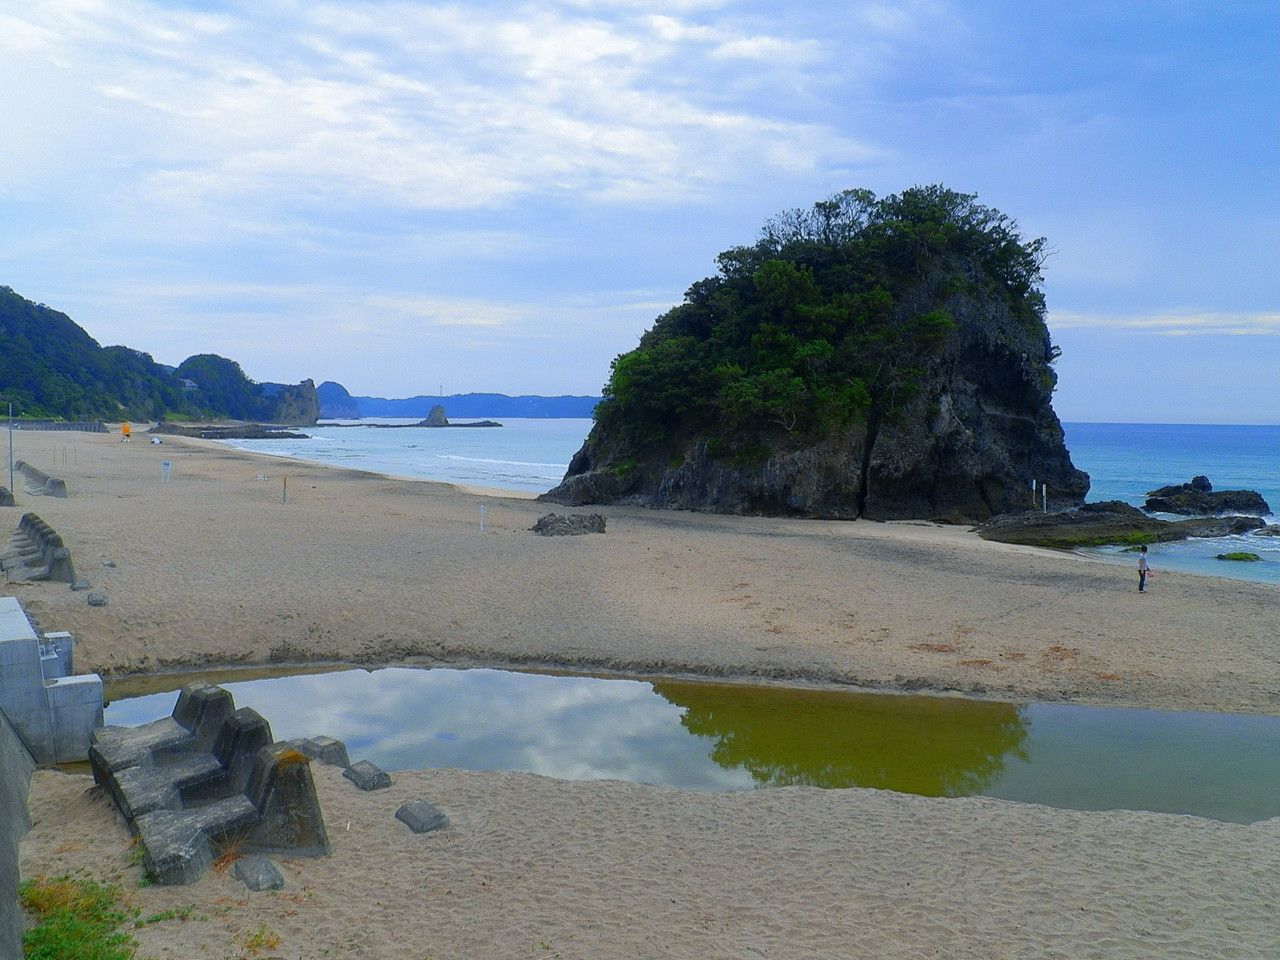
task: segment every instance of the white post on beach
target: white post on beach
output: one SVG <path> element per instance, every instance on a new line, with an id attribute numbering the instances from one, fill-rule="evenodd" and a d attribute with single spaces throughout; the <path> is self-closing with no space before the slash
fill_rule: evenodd
<path id="1" fill-rule="evenodd" d="M 485 505 L 481 504 L 479 507 L 479 527 L 482 532 L 485 528 Z"/>
<path id="2" fill-rule="evenodd" d="M 167 461 L 162 461 L 160 471 L 162 483 L 167 483 L 170 481 L 171 467 L 171 462 L 166 460 Z"/>

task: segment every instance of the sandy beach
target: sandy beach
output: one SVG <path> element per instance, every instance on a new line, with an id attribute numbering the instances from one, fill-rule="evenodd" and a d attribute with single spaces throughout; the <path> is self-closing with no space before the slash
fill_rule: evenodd
<path id="1" fill-rule="evenodd" d="M 14 455 L 67 482 L 68 499 L 25 496 L 19 475 L 11 523 L 30 510 L 46 520 L 69 546 L 77 573 L 108 598 L 101 608 L 64 584 L 5 584 L 43 629 L 74 632 L 78 669 L 116 677 L 213 666 L 308 663 L 534 666 L 585 672 L 728 678 L 732 680 L 1232 712 L 1280 714 L 1280 595 L 1273 586 L 1163 572 L 1143 595 L 1130 568 L 1053 552 L 984 542 L 966 530 L 925 523 L 836 523 L 604 508 L 606 535 L 546 538 L 528 532 L 537 517 L 566 509 L 522 498 L 245 454 L 210 442 L 172 438 L 152 446 L 139 429 L 130 445 L 111 434 L 17 432 Z M 1128 812 L 1082 813 L 982 799 L 934 800 L 868 790 L 781 789 L 713 796 L 624 783 L 567 783 L 518 773 L 400 772 L 392 789 L 363 795 L 330 767 L 314 770 L 335 856 L 283 863 L 290 884 L 278 894 L 253 894 L 218 872 L 187 888 L 138 887 L 125 830 L 88 778 L 48 771 L 32 781 L 33 830 L 23 845 L 23 874 L 120 871 L 140 916 L 170 915 L 133 931 L 147 957 L 619 958 L 624 957 L 1274 957 L 1280 948 L 1280 819 L 1244 826 L 1188 817 Z M 454 826 L 443 834 L 415 836 L 391 817 L 400 803 L 421 797 L 444 809 Z"/>

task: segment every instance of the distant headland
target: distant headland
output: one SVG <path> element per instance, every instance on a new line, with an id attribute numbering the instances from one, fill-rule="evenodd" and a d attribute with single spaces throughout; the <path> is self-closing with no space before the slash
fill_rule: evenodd
<path id="1" fill-rule="evenodd" d="M 360 419 L 372 417 L 429 418 L 434 407 L 444 407 L 453 418 L 522 418 L 526 419 L 575 418 L 590 419 L 601 398 L 597 396 L 512 396 L 490 393 L 473 393 L 444 396 L 418 396 L 402 399 L 353 396 L 340 384 L 327 380 L 316 388 L 321 419 Z"/>

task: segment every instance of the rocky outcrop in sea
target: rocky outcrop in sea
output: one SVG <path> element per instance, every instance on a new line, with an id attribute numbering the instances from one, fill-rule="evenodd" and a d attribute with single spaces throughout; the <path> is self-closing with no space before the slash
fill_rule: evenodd
<path id="1" fill-rule="evenodd" d="M 1267 515 L 1272 512 L 1269 504 L 1258 492 L 1249 490 L 1214 491 L 1210 480 L 1204 476 L 1197 476 L 1187 483 L 1165 486 L 1149 492 L 1143 509 L 1151 513 L 1167 513 L 1189 516 L 1210 516 L 1230 514 Z"/>

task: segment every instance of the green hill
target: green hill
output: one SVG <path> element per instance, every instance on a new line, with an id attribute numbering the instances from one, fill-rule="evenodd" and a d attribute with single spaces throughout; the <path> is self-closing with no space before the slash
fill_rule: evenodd
<path id="1" fill-rule="evenodd" d="M 22 297 L 8 287 L 0 286 L 0 402 L 13 402 L 15 415 L 80 420 L 236 419 L 299 423 L 314 422 L 317 412 L 314 387 L 310 380 L 295 386 L 255 383 L 246 377 L 236 362 L 212 355 L 192 356 L 175 370 L 157 363 L 149 354 L 124 346 L 103 347 L 65 314 Z"/>

